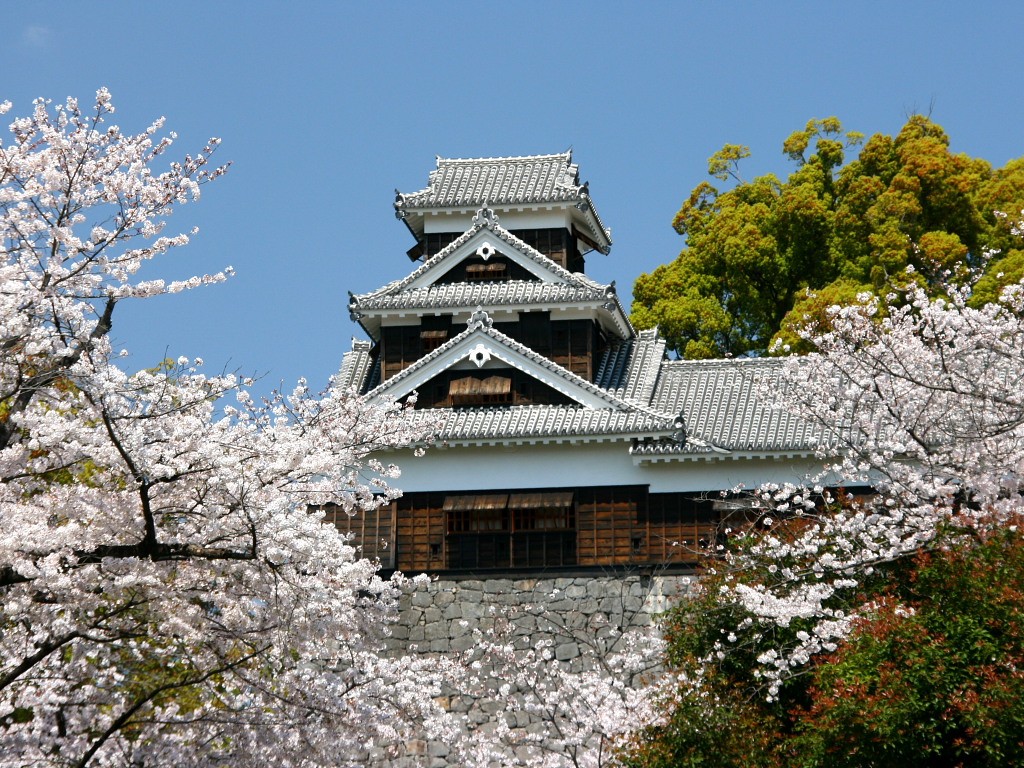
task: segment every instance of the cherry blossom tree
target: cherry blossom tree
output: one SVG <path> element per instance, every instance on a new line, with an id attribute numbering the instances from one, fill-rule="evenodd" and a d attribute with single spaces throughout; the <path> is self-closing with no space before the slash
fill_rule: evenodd
<path id="1" fill-rule="evenodd" d="M 469 735 L 468 743 L 477 743 L 474 754 L 481 765 L 499 755 L 503 765 L 551 768 L 607 768 L 618 765 L 631 735 L 660 718 L 658 704 L 671 685 L 671 678 L 664 673 L 665 644 L 645 605 L 654 581 L 649 581 L 646 594 L 630 593 L 627 580 L 621 580 L 617 597 L 611 591 L 603 603 L 605 609 L 589 616 L 550 609 L 548 603 L 559 598 L 558 590 L 516 608 L 494 613 L 483 628 L 474 628 L 475 645 L 466 655 L 464 690 L 481 700 L 498 704 L 493 730 Z"/>
<path id="2" fill-rule="evenodd" d="M 161 135 L 163 120 L 134 136 L 113 125 L 110 94 L 100 89 L 93 109 L 38 100 L 31 115 L 11 122 L 11 139 L 0 148 L 0 533 L 0 766 L 228 765 L 354 765 L 369 744 L 401 741 L 413 723 L 442 739 L 453 725 L 431 700 L 448 674 L 444 660 L 385 656 L 379 651 L 405 582 L 379 579 L 374 563 L 359 559 L 344 537 L 309 510 L 313 504 L 337 503 L 353 514 L 391 500 L 396 469 L 373 460 L 374 451 L 407 445 L 425 435 L 411 424 L 405 405 L 371 403 L 336 389 L 315 397 L 302 385 L 258 404 L 233 375 L 206 376 L 187 358 L 129 375 L 117 367 L 109 336 L 119 303 L 222 281 L 231 270 L 174 283 L 136 277 L 144 262 L 168 258 L 194 234 L 168 234 L 165 223 L 172 210 L 199 198 L 201 188 L 226 172 L 212 162 L 217 140 L 176 162 L 167 159 L 175 134 Z"/>
<path id="3" fill-rule="evenodd" d="M 924 732 L 905 719 L 891 729 L 868 733 L 866 724 L 883 722 L 877 701 L 911 689 L 909 685 L 874 698 L 857 666 L 877 653 L 913 649 L 905 637 L 927 638 L 924 620 L 960 621 L 941 610 L 925 612 L 921 603 L 942 597 L 920 592 L 925 584 L 950 583 L 951 566 L 987 568 L 994 547 L 1008 555 L 1019 549 L 1024 506 L 1024 283 L 1004 288 L 998 302 L 972 307 L 970 285 L 948 285 L 940 296 L 927 295 L 910 269 L 900 285 L 881 298 L 865 295 L 853 306 L 831 308 L 827 331 L 803 330 L 819 353 L 787 360 L 781 380 L 764 383 L 766 396 L 818 425 L 823 473 L 801 488 L 765 486 L 754 494 L 761 517 L 754 528 L 735 532 L 726 552 L 708 566 L 698 599 L 677 609 L 672 618 L 670 656 L 682 683 L 665 706 L 673 713 L 667 726 L 650 731 L 651 744 L 640 749 L 637 765 L 698 765 L 717 744 L 720 765 L 836 764 L 818 738 L 814 755 L 799 751 L 813 741 L 794 738 L 837 723 L 838 714 L 865 727 L 861 750 L 870 749 L 871 739 L 891 745 L 900 733 Z M 1011 696 L 978 715 L 978 708 L 920 709 L 951 721 L 948 729 L 928 727 L 935 738 L 926 754 L 930 760 L 976 760 L 979 765 L 996 765 L 1008 754 L 992 747 L 997 733 L 1018 732 L 1022 708 L 1004 706 Z M 1019 642 L 984 646 L 1002 649 L 985 660 L 985 675 L 1017 691 Z M 992 633 L 991 616 L 1002 615 L 1019 594 L 1000 593 L 967 620 Z M 891 668 L 921 663 L 921 654 L 884 659 Z M 946 632 L 929 623 L 933 638 L 969 637 L 966 632 Z M 970 656 L 982 641 L 976 633 L 964 649 Z M 858 713 L 849 704 L 854 699 L 874 709 Z M 841 489 L 871 487 L 872 493 L 851 493 Z M 977 693 L 954 686 L 968 700 Z M 831 663 L 840 664 L 841 674 L 827 672 Z M 967 743 L 991 750 L 971 752 Z"/>

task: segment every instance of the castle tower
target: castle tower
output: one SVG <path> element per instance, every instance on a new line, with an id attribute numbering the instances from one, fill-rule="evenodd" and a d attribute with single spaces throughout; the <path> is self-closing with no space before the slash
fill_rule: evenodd
<path id="1" fill-rule="evenodd" d="M 776 363 L 762 360 L 689 362 L 665 360 L 665 346 L 655 330 L 635 332 L 612 284 L 602 286 L 585 275 L 587 257 L 610 252 L 611 238 L 569 153 L 552 155 L 474 159 L 439 159 L 425 189 L 395 196 L 395 211 L 417 241 L 407 255 L 417 263 L 410 273 L 371 292 L 350 297 L 349 311 L 371 340 L 355 342 L 344 361 L 339 383 L 375 397 L 403 399 L 415 393 L 418 413 L 441 423 L 436 444 L 424 457 L 398 456 L 405 496 L 376 515 L 335 521 L 353 530 L 367 555 L 380 557 L 384 567 L 454 574 L 532 571 L 564 572 L 620 566 L 692 566 L 699 552 L 713 546 L 723 516 L 731 512 L 720 491 L 773 478 L 794 480 L 812 465 L 811 428 L 763 405 L 755 398 L 755 378 L 773 373 Z"/>

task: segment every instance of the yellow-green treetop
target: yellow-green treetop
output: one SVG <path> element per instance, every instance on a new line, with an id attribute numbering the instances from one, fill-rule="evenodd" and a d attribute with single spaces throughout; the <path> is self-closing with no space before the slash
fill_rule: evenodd
<path id="1" fill-rule="evenodd" d="M 866 140 L 862 134 L 845 131 L 836 117 L 812 121 L 786 139 L 782 149 L 796 167 L 784 182 L 772 173 L 746 181 L 740 175 L 740 163 L 751 154 L 748 147 L 728 143 L 709 159 L 709 175 L 733 186 L 722 190 L 705 181 L 697 185 L 678 211 L 672 225 L 687 241 L 677 259 L 637 278 L 631 319 L 640 328 L 659 326 L 671 349 L 688 359 L 766 353 L 775 344 L 797 350 L 804 348 L 796 329 L 806 322 L 823 321 L 828 305 L 851 303 L 859 292 L 880 290 L 912 266 L 927 285 L 966 273 L 961 267 L 986 265 L 976 291 L 978 301 L 994 299 L 1002 287 L 1024 274 L 1024 255 L 1001 211 L 1014 220 L 1024 207 L 1024 157 L 996 170 L 985 160 L 950 152 L 947 133 L 927 117 L 914 114 L 895 137 L 877 133 Z"/>

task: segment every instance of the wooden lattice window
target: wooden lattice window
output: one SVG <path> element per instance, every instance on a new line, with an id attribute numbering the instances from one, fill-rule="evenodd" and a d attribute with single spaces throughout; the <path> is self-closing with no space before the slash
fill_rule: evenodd
<path id="1" fill-rule="evenodd" d="M 323 513 L 325 522 L 334 524 L 340 532 L 352 535 L 351 542 L 360 552 L 363 557 L 379 560 L 383 568 L 394 568 L 395 507 L 393 503 L 384 505 L 372 510 L 360 511 L 350 514 L 341 506 L 332 504 L 319 508 Z"/>
<path id="2" fill-rule="evenodd" d="M 667 562 L 696 562 L 701 555 L 713 553 L 717 543 L 722 515 L 717 496 L 681 493 L 650 494 L 646 513 L 638 516 L 638 526 L 645 531 L 646 545 L 644 553 L 648 559 Z"/>
<path id="3" fill-rule="evenodd" d="M 513 494 L 455 495 L 446 497 L 444 507 L 447 519 L 447 565 L 451 569 L 473 568 L 477 569 L 563 566 L 576 564 L 575 504 L 572 492 L 557 491 Z"/>
<path id="4" fill-rule="evenodd" d="M 449 384 L 449 396 L 453 406 L 464 406 L 511 403 L 512 395 L 511 380 L 510 376 L 494 375 L 483 378 L 471 375 L 452 379 Z"/>
<path id="5" fill-rule="evenodd" d="M 507 264 L 503 262 L 490 262 L 492 263 L 474 264 L 469 264 L 466 268 L 467 281 L 494 281 L 507 280 L 509 276 Z"/>
<path id="6" fill-rule="evenodd" d="M 421 346 L 423 354 L 429 353 L 444 344 L 448 338 L 448 331 L 444 329 L 436 330 L 428 330 L 420 331 Z"/>
<path id="7" fill-rule="evenodd" d="M 449 533 L 459 533 L 477 531 L 509 530 L 507 506 L 508 494 L 486 494 L 484 495 L 463 495 L 446 497 L 443 509 L 447 517 L 447 529 Z"/>

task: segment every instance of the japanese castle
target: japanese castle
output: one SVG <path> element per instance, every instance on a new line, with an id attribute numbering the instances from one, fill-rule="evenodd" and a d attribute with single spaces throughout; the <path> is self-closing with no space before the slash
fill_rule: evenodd
<path id="1" fill-rule="evenodd" d="M 366 556 L 379 558 L 384 568 L 453 575 L 528 571 L 554 573 L 622 566 L 692 567 L 700 550 L 713 546 L 724 520 L 744 505 L 722 494 L 738 488 L 756 488 L 767 480 L 799 482 L 814 467 L 813 427 L 758 400 L 756 381 L 777 371 L 777 362 L 765 359 L 694 361 L 670 360 L 656 329 L 636 331 L 614 288 L 586 276 L 587 259 L 609 255 L 613 241 L 569 152 L 542 156 L 438 160 L 424 190 L 396 194 L 395 212 L 414 238 L 412 272 L 374 291 L 350 297 L 349 311 L 370 339 L 354 341 L 343 362 L 339 383 L 370 396 L 402 400 L 415 393 L 417 414 L 438 424 L 435 443 L 418 459 L 411 451 L 386 457 L 401 466 L 403 497 L 376 513 L 355 518 L 337 514 L 336 525 L 354 533 Z"/>

